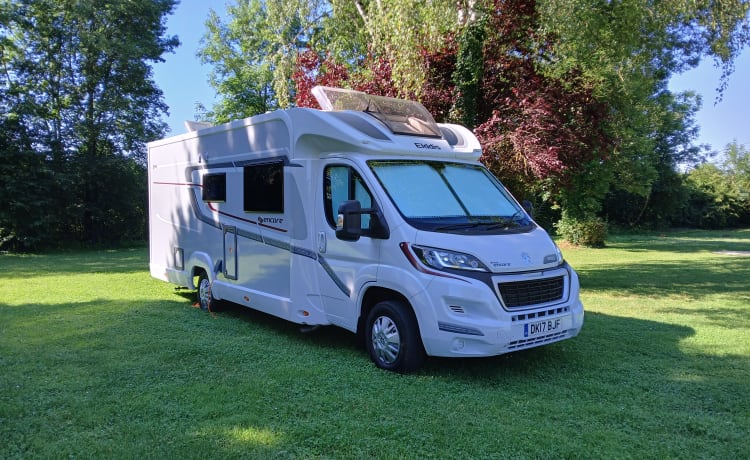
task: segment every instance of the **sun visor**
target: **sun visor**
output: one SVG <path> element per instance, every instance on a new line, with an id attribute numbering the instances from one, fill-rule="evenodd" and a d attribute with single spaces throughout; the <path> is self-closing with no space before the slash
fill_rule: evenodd
<path id="1" fill-rule="evenodd" d="M 418 102 L 388 97 L 378 96 L 352 90 L 319 86 L 315 86 L 311 92 L 323 110 L 330 111 L 343 111 L 347 110 L 364 112 L 374 117 L 383 123 L 395 134 L 411 135 L 416 136 L 441 138 L 442 134 L 434 119 L 424 106 Z"/>

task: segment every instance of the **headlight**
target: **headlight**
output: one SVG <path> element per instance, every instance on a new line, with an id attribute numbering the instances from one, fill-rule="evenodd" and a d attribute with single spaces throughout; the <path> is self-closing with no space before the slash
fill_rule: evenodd
<path id="1" fill-rule="evenodd" d="M 442 270 L 447 268 L 454 269 L 487 272 L 487 268 L 475 257 L 468 254 L 429 247 L 412 245 L 413 250 L 423 264 L 436 269 Z"/>
<path id="2" fill-rule="evenodd" d="M 561 250 L 557 244 L 554 244 L 555 250 L 555 254 L 551 254 L 545 255 L 543 262 L 544 264 L 557 263 L 562 264 L 564 261 Z"/>

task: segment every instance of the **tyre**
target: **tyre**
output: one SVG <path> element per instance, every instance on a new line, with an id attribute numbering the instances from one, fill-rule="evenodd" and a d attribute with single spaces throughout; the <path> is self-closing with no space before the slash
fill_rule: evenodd
<path id="1" fill-rule="evenodd" d="M 213 297 L 211 293 L 211 284 L 205 272 L 201 272 L 198 279 L 197 290 L 197 300 L 199 305 L 202 310 L 208 311 L 211 307 L 212 302 L 214 301 Z"/>
<path id="2" fill-rule="evenodd" d="M 372 360 L 379 368 L 400 373 L 406 373 L 413 372 L 421 366 L 425 358 L 425 352 L 422 344 L 416 319 L 410 309 L 401 302 L 393 301 L 384 301 L 375 305 L 367 316 L 365 335 L 366 348 Z"/>

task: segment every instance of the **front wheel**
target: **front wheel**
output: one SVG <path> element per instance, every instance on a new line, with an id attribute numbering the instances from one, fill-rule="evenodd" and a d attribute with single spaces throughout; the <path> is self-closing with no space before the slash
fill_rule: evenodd
<path id="1" fill-rule="evenodd" d="M 400 302 L 392 301 L 383 301 L 374 306 L 367 318 L 365 334 L 366 346 L 372 360 L 379 368 L 400 373 L 408 373 L 414 371 L 420 367 L 424 360 L 425 354 L 416 320 L 414 316 L 407 306 Z"/>

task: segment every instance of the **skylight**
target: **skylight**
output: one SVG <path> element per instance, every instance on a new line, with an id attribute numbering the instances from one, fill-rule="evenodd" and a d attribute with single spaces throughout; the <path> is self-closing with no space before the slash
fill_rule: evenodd
<path id="1" fill-rule="evenodd" d="M 332 111 L 338 111 L 349 110 L 365 112 L 382 122 L 395 134 L 399 134 L 441 138 L 442 134 L 431 114 L 419 102 L 387 97 L 371 95 L 366 93 L 352 90 L 317 86 L 312 89 L 313 94 L 323 110 Z"/>

